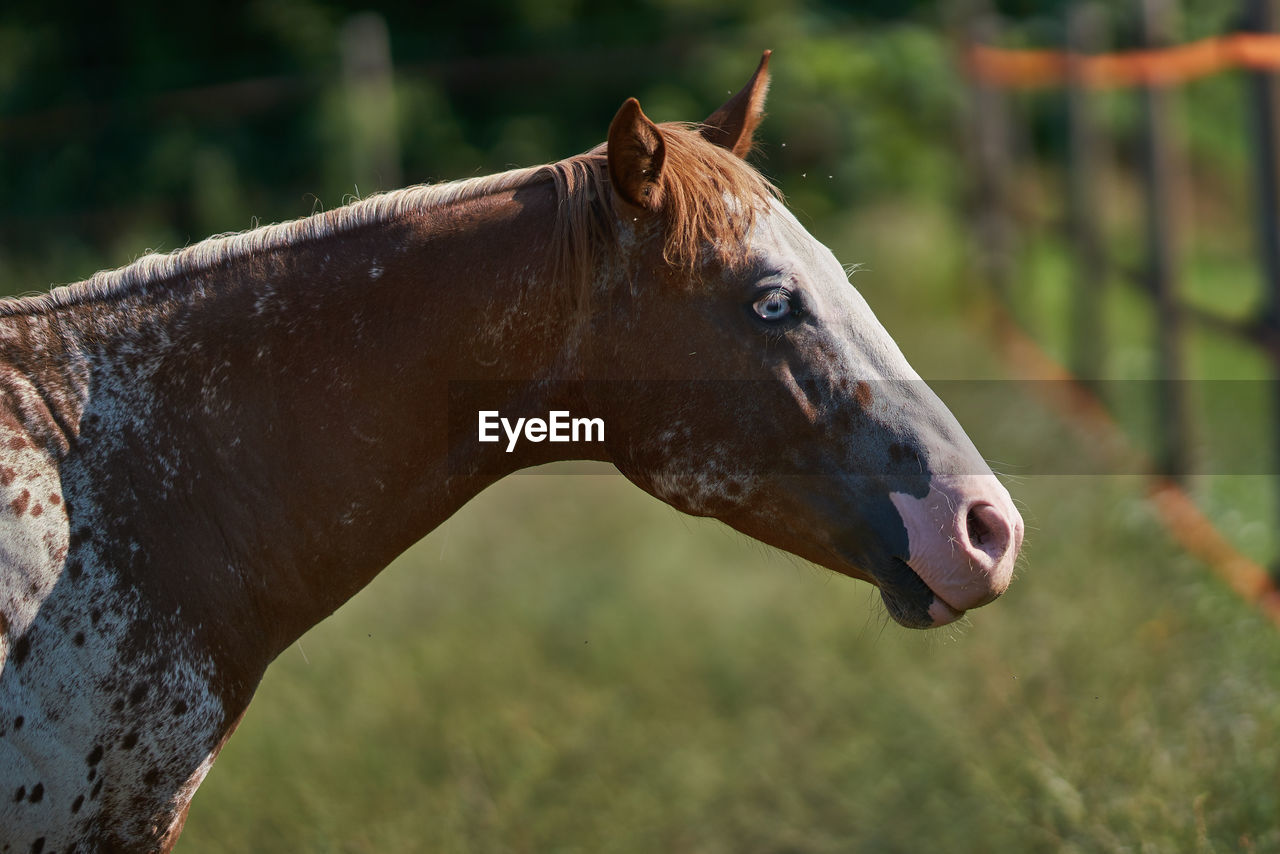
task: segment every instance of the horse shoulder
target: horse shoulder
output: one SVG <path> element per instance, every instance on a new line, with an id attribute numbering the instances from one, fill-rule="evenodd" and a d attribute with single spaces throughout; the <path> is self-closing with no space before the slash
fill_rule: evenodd
<path id="1" fill-rule="evenodd" d="M 16 850 L 34 850 L 42 837 L 47 844 L 57 840 L 48 829 L 66 825 L 71 817 L 83 809 L 85 800 L 63 799 L 59 795 L 77 788 L 81 781 L 72 779 L 70 748 L 61 733 L 79 712 L 74 678 L 57 679 L 57 662 L 88 643 L 88 634 L 72 621 L 53 617 L 59 611 L 57 591 L 66 581 L 70 543 L 67 514 L 56 464 L 23 425 L 23 413 L 8 392 L 0 405 L 0 841 Z M 2 383 L 0 388 L 11 393 L 12 383 Z M 66 819 L 54 815 L 66 811 Z"/>
<path id="2" fill-rule="evenodd" d="M 192 793 L 208 769 L 212 748 L 218 743 L 225 716 L 212 684 L 208 659 L 184 634 L 181 614 L 156 614 L 107 556 L 94 522 L 96 509 L 82 506 L 73 481 L 85 474 L 65 464 L 23 424 L 26 414 L 10 404 L 13 395 L 0 394 L 0 850 L 161 851 L 173 840 Z"/>

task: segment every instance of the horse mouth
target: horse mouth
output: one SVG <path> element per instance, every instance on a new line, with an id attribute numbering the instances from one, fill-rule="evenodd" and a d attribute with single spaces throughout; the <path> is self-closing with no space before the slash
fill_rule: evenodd
<path id="1" fill-rule="evenodd" d="M 964 616 L 965 611 L 953 607 L 933 591 L 918 573 L 904 559 L 882 552 L 858 555 L 843 549 L 837 548 L 826 552 L 830 559 L 821 562 L 830 569 L 873 584 L 879 588 L 882 601 L 890 617 L 905 628 L 921 629 L 935 628 L 954 622 Z"/>
<path id="2" fill-rule="evenodd" d="M 954 608 L 934 592 L 921 577 L 906 561 L 893 556 L 873 573 L 880 588 L 882 600 L 891 618 L 904 627 L 922 629 L 934 628 L 951 623 L 961 618 L 965 612 Z"/>

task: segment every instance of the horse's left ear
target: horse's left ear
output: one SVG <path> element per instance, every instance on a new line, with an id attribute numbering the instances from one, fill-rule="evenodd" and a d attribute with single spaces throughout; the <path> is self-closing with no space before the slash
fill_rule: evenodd
<path id="1" fill-rule="evenodd" d="M 702 126 L 702 136 L 712 143 L 729 150 L 738 157 L 745 158 L 752 148 L 753 133 L 763 117 L 763 107 L 769 84 L 768 67 L 771 51 L 766 50 L 754 75 L 743 88 L 709 117 Z"/>
<path id="2" fill-rule="evenodd" d="M 665 143 L 661 131 L 643 112 L 636 98 L 630 98 L 621 107 L 610 126 L 607 144 L 607 159 L 610 178 L 616 194 L 632 206 L 646 211 L 656 211 L 661 208 L 662 196 L 661 172 L 665 159 Z"/>

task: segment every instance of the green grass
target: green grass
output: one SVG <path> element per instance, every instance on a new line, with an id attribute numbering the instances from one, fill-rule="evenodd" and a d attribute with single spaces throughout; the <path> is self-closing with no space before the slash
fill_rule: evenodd
<path id="1" fill-rule="evenodd" d="M 916 634 L 887 622 L 872 588 L 792 561 L 709 522 L 681 516 L 615 476 L 541 474 L 512 476 L 475 500 L 274 663 L 247 717 L 196 798 L 179 852 L 993 852 L 1207 852 L 1280 850 L 1280 634 L 1172 543 L 1146 504 L 1140 477 L 1027 475 L 1011 483 L 1030 528 L 1020 576 L 1006 596 L 959 628 Z M 925 376 L 993 377 L 1002 370 L 969 317 L 970 295 L 941 288 L 960 249 L 931 216 L 883 210 L 826 234 L 846 259 L 867 263 L 857 282 Z M 980 447 L 994 458 L 1034 459 L 1047 442 L 1070 443 L 1073 436 L 1027 396 L 1012 419 L 983 426 Z M 1080 443 L 1055 452 L 1087 453 Z"/>
<path id="2" fill-rule="evenodd" d="M 1274 845 L 1280 659 L 1276 633 L 1167 543 L 1131 482 L 1097 478 L 1033 479 L 1018 488 L 1035 530 L 1025 569 L 1009 596 L 958 631 L 922 636 L 886 624 L 867 587 L 778 559 L 709 523 L 685 521 L 614 476 L 517 476 L 481 497 L 274 665 L 254 707 L 197 798 L 181 851 L 916 851 L 938 839 L 947 851 L 1193 850 L 1204 841 L 1233 850 L 1241 834 Z"/>

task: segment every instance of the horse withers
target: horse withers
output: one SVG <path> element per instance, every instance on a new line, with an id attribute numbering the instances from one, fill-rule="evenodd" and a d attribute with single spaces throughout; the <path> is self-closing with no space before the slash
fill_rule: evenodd
<path id="1" fill-rule="evenodd" d="M 170 851 L 192 797 L 274 657 L 483 488 L 517 469 L 568 457 L 607 460 L 642 488 L 685 512 L 716 517 L 751 536 L 878 586 L 890 616 L 911 628 L 942 625 L 1002 594 L 1009 582 L 1024 530 L 1016 508 L 954 419 L 912 370 L 830 253 L 801 227 L 769 184 L 745 162 L 767 89 L 767 55 L 748 85 L 701 125 L 653 124 L 632 99 L 618 111 L 601 148 L 553 164 L 454 183 L 391 192 L 309 218 L 206 241 L 34 297 L 0 303 L 0 850 L 16 852 Z M 475 424 L 486 416 L 522 425 L 521 441 L 482 441 Z M 579 441 L 542 441 L 560 416 L 589 430 Z"/>

